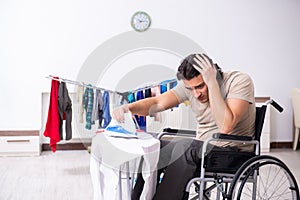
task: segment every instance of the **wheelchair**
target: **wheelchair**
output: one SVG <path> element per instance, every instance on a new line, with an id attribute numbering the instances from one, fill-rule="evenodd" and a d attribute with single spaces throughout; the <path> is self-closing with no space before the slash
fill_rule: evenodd
<path id="1" fill-rule="evenodd" d="M 267 106 L 270 104 L 280 112 L 284 109 L 271 99 L 259 107 L 256 107 L 255 134 L 254 138 L 250 137 L 216 133 L 210 138 L 204 141 L 202 149 L 202 157 L 200 169 L 200 176 L 192 179 L 187 183 L 185 191 L 185 199 L 203 199 L 207 200 L 214 199 L 242 200 L 271 199 L 290 199 L 299 200 L 299 189 L 295 178 L 289 169 L 282 161 L 275 157 L 266 155 L 260 155 L 260 138 L 264 122 Z M 207 145 L 213 141 L 225 141 L 236 142 L 246 144 L 253 144 L 254 148 L 253 152 L 242 152 L 242 151 L 230 153 L 226 152 L 214 151 L 207 152 Z M 165 128 L 158 136 L 159 140 L 164 136 L 188 136 L 190 137 L 195 135 L 195 131 L 187 130 L 181 130 L 169 128 Z M 194 197 L 189 194 L 193 185 L 195 189 Z M 223 167 L 224 159 L 231 160 Z"/>

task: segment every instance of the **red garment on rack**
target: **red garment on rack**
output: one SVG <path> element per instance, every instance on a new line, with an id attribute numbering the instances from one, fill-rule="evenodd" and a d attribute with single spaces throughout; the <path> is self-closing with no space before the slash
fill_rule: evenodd
<path id="1" fill-rule="evenodd" d="M 50 137 L 50 146 L 53 152 L 57 151 L 56 150 L 56 143 L 60 141 L 59 128 L 60 122 L 58 106 L 58 90 L 60 82 L 56 80 L 52 80 L 51 86 L 50 101 L 46 126 L 44 133 L 44 136 L 49 137 Z M 54 77 L 54 78 L 58 79 L 58 77 Z"/>

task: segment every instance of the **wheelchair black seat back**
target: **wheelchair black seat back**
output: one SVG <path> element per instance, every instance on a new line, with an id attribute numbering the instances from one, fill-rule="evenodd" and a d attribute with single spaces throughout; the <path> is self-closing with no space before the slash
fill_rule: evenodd
<path id="1" fill-rule="evenodd" d="M 246 200 L 249 199 L 270 199 L 274 197 L 276 199 L 292 199 L 299 200 L 299 189 L 296 181 L 292 173 L 284 163 L 278 159 L 271 156 L 260 156 L 260 139 L 264 123 L 267 106 L 270 104 L 279 111 L 282 112 L 283 108 L 277 104 L 274 100 L 270 100 L 260 107 L 256 107 L 255 133 L 254 138 L 250 137 L 215 133 L 213 137 L 206 140 L 204 144 L 213 141 L 224 141 L 239 142 L 245 144 L 253 144 L 254 148 L 253 152 L 245 152 L 241 151 L 231 152 L 224 152 L 211 150 L 206 154 L 206 145 L 203 145 L 202 151 L 204 158 L 200 168 L 200 177 L 196 177 L 190 180 L 187 185 L 185 199 L 238 199 Z M 163 131 L 159 138 L 165 135 L 191 135 L 195 136 L 195 131 L 172 129 L 168 128 Z M 192 185 L 196 185 L 196 196 L 192 197 L 189 194 Z"/>
<path id="2" fill-rule="evenodd" d="M 265 118 L 266 111 L 267 107 L 268 106 L 264 105 L 260 107 L 256 107 L 256 112 L 255 127 L 255 131 L 254 140 L 260 141 L 260 139 L 262 131 Z"/>

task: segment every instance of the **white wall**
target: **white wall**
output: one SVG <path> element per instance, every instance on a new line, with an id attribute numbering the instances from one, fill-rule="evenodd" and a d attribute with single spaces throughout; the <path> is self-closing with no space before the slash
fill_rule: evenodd
<path id="1" fill-rule="evenodd" d="M 292 113 L 290 92 L 292 87 L 300 87 L 300 71 L 299 67 L 300 59 L 300 22 L 300 0 L 267 0 L 263 1 L 257 0 L 248 1 L 234 0 L 221 1 L 213 0 L 164 1 L 156 0 L 147 1 L 133 0 L 112 0 L 108 1 L 94 0 L 54 0 L 50 1 L 40 0 L 0 0 L 0 70 L 1 74 L 0 85 L 1 89 L 0 108 L 0 130 L 8 130 L 41 129 L 41 92 L 50 91 L 50 80 L 44 77 L 50 74 L 57 75 L 65 78 L 76 79 L 79 71 L 86 58 L 101 44 L 114 36 L 132 30 L 130 26 L 130 18 L 135 11 L 142 10 L 146 11 L 152 16 L 152 28 L 172 30 L 188 37 L 197 43 L 225 70 L 241 70 L 250 74 L 254 78 L 256 96 L 270 96 L 279 102 L 286 110 L 281 114 L 274 113 L 271 126 L 272 141 L 292 141 Z"/>

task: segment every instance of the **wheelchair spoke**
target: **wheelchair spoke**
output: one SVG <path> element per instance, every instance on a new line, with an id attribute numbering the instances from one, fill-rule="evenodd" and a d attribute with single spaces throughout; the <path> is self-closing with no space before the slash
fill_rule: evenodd
<path id="1" fill-rule="evenodd" d="M 230 190 L 231 194 L 229 195 L 235 199 L 241 200 L 264 199 L 277 199 L 281 200 L 284 199 L 288 199 L 299 200 L 299 190 L 295 179 L 292 174 L 286 166 L 282 163 L 275 159 L 269 157 L 265 157 L 269 159 L 263 159 L 257 158 L 253 159 L 253 163 L 247 164 L 250 166 L 245 165 L 238 173 L 234 179 L 232 188 Z M 264 156 L 261 157 L 265 158 Z"/>
<path id="2" fill-rule="evenodd" d="M 286 184 L 284 184 L 281 182 L 284 180 L 286 181 L 283 182 L 287 183 L 287 178 L 286 180 L 284 175 L 285 174 L 280 173 L 280 171 L 282 171 L 280 167 L 277 167 L 277 169 L 275 173 L 274 171 L 275 176 L 274 176 L 272 181 L 269 183 L 277 183 L 277 184 L 274 188 L 276 189 L 277 187 L 277 190 L 280 190 L 278 189 Z M 280 174 L 282 175 L 280 179 L 280 180 L 275 181 L 279 175 Z M 267 188 L 270 188 L 272 184 L 269 184 L 269 187 Z M 273 168 L 276 166 L 270 166 L 271 168 L 273 167 Z M 270 170 L 271 171 L 273 169 L 270 169 Z M 281 184 L 281 186 L 278 185 Z"/>
<path id="3" fill-rule="evenodd" d="M 294 198 L 284 198 L 287 194 L 288 196 L 288 192 L 280 194 L 279 194 L 275 196 L 273 196 L 270 198 L 268 199 L 273 199 L 276 200 L 274 199 L 279 200 L 291 200 Z"/>
<path id="4" fill-rule="evenodd" d="M 267 180 L 267 182 L 263 188 L 265 188 L 264 191 L 263 195 L 258 195 L 261 196 L 267 196 L 272 199 L 273 197 L 277 192 L 277 191 L 281 191 L 285 189 L 284 186 L 288 185 L 287 180 L 283 175 L 282 172 L 280 174 L 280 168 L 275 166 L 270 166 L 270 169 L 265 169 L 269 171 L 269 172 L 274 171 L 275 171 L 272 175 L 276 174 L 275 175 L 269 183 Z M 270 173 L 269 174 L 267 178 L 269 179 Z M 260 178 L 260 180 L 263 180 L 263 178 Z M 279 177 L 279 175 L 282 175 L 282 176 Z M 275 168 L 276 167 L 276 169 L 272 169 Z M 275 186 L 272 185 L 276 184 L 275 185 Z M 281 194 L 280 196 L 282 196 Z M 278 179 L 280 180 L 277 180 Z"/>
<path id="5" fill-rule="evenodd" d="M 276 186 L 273 192 L 274 195 L 275 193 L 275 191 L 281 191 L 285 189 L 283 187 L 289 186 L 287 185 L 289 184 L 287 179 L 286 178 L 285 180 L 283 175 L 279 181 L 278 181 Z"/>
<path id="6" fill-rule="evenodd" d="M 246 192 L 243 194 L 249 197 L 253 196 L 251 194 L 252 188 L 253 190 L 252 183 L 246 183 L 244 187 L 244 190 L 248 192 Z"/>

